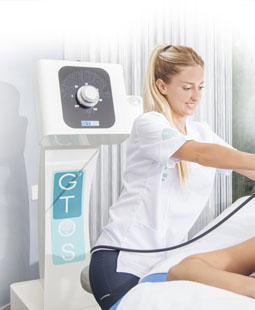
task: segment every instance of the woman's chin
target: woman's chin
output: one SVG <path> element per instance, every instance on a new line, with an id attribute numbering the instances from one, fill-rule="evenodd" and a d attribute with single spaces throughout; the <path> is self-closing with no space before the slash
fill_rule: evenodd
<path id="1" fill-rule="evenodd" d="M 190 116 L 195 114 L 196 110 L 197 109 L 191 110 L 189 109 L 186 113 L 187 116 Z"/>

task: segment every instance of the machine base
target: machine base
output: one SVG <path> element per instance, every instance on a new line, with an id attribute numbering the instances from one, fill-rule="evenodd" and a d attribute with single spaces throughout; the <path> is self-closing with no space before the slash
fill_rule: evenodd
<path id="1" fill-rule="evenodd" d="M 40 280 L 31 280 L 33 281 L 28 281 L 11 284 L 10 288 L 11 310 L 44 310 L 43 305 L 43 289 Z M 88 306 L 84 308 L 74 310 L 100 310 L 100 308 L 95 302 L 95 306 Z M 48 309 L 51 310 L 53 309 Z M 69 309 L 72 310 L 74 309 Z"/>

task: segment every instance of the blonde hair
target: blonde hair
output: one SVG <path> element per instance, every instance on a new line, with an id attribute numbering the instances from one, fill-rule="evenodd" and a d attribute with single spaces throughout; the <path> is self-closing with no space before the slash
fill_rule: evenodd
<path id="1" fill-rule="evenodd" d="M 160 44 L 154 48 L 150 56 L 145 78 L 143 89 L 143 102 L 144 112 L 156 111 L 163 114 L 169 122 L 171 126 L 177 129 L 173 121 L 171 108 L 166 98 L 162 95 L 157 86 L 156 81 L 161 78 L 166 84 L 170 84 L 173 76 L 181 72 L 186 67 L 199 65 L 204 69 L 204 62 L 200 56 L 190 47 L 178 45 L 179 46 L 172 46 L 164 50 L 168 44 Z M 185 161 L 181 161 L 176 164 L 181 188 L 186 184 L 188 178 L 190 165 Z"/>

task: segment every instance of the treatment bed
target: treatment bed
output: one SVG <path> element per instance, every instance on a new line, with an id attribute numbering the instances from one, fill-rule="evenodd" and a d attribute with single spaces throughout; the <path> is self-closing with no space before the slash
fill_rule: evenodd
<path id="1" fill-rule="evenodd" d="M 184 247 L 168 252 L 168 258 L 162 261 L 140 280 L 139 284 L 129 291 L 111 310 L 128 310 L 132 309 L 139 310 L 154 310 L 158 309 L 162 310 L 167 309 L 182 310 L 186 309 L 193 310 L 206 310 L 225 309 L 238 310 L 242 309 L 249 310 L 255 310 L 255 300 L 251 298 L 244 296 L 225 290 L 190 281 L 175 281 L 165 282 L 166 274 L 170 267 L 176 264 L 189 255 L 216 250 L 238 244 L 255 236 L 255 199 L 253 199 L 233 216 L 220 226 L 202 238 Z M 249 197 L 246 196 L 239 199 L 196 235 L 199 235 L 217 223 L 237 207 Z"/>

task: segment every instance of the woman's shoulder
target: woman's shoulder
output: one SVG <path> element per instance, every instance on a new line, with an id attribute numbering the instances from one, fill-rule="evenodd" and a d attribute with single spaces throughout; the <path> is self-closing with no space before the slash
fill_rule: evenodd
<path id="1" fill-rule="evenodd" d="M 146 112 L 142 114 L 137 117 L 134 123 L 134 132 L 142 134 L 149 134 L 153 132 L 155 133 L 156 131 L 169 127 L 169 123 L 163 114 L 153 111 L 149 111 L 151 112 Z"/>
<path id="2" fill-rule="evenodd" d="M 165 117 L 162 113 L 154 111 L 148 111 L 150 112 L 145 112 L 138 116 L 138 118 L 143 119 L 152 119 L 165 118 Z"/>
<path id="3" fill-rule="evenodd" d="M 161 122 L 168 123 L 167 119 L 166 118 L 162 113 L 154 111 L 149 111 L 151 112 L 145 112 L 137 117 L 136 119 L 136 123 L 153 122 Z"/>

